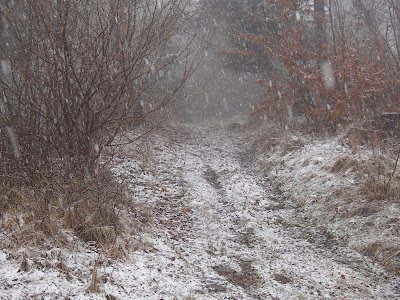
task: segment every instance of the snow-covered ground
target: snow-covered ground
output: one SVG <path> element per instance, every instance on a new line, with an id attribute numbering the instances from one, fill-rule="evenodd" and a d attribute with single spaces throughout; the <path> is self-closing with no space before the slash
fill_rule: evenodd
<path id="1" fill-rule="evenodd" d="M 310 137 L 297 132 L 276 133 L 270 123 L 253 132 L 255 165 L 266 175 L 283 196 L 297 203 L 298 207 L 295 218 L 298 223 L 312 222 L 319 226 L 324 226 L 324 230 L 345 242 L 348 246 L 381 262 L 394 271 L 398 271 L 400 264 L 399 255 L 400 240 L 399 231 L 400 221 L 398 217 L 400 213 L 399 192 L 400 173 L 396 164 L 396 155 L 391 155 L 389 146 L 382 143 L 383 148 L 377 147 L 373 148 L 367 145 L 355 149 L 348 146 L 346 134 L 325 137 L 319 136 Z M 381 189 L 383 185 L 391 184 L 386 196 L 382 194 Z M 266 152 L 263 147 L 269 147 Z"/>
<path id="2" fill-rule="evenodd" d="M 273 191 L 267 180 L 248 165 L 245 150 L 248 146 L 246 135 L 232 129 L 188 126 L 181 125 L 161 129 L 150 138 L 148 154 L 139 159 L 128 146 L 115 158 L 113 171 L 118 180 L 128 185 L 130 194 L 134 202 L 152 208 L 152 215 L 143 213 L 145 227 L 141 232 L 133 231 L 131 237 L 125 241 L 130 254 L 126 259 L 110 260 L 90 246 L 78 243 L 74 252 L 57 249 L 42 253 L 35 263 L 28 258 L 28 264 L 33 266 L 27 272 L 19 270 L 22 256 L 4 251 L 0 252 L 0 299 L 177 299 L 395 299 L 400 297 L 400 279 L 337 240 L 321 227 L 297 221 L 297 205 Z M 86 293 L 96 269 L 100 293 Z"/>

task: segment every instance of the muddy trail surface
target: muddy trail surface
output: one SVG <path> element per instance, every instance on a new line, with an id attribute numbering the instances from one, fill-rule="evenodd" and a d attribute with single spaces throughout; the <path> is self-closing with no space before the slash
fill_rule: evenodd
<path id="1" fill-rule="evenodd" d="M 125 182 L 131 182 L 130 187 L 133 196 L 152 208 L 152 230 L 141 235 L 142 247 L 137 249 L 130 275 L 121 276 L 121 286 L 131 286 L 124 291 L 133 299 L 400 299 L 400 280 L 365 257 L 346 247 L 322 227 L 315 226 L 306 222 L 299 224 L 293 221 L 297 206 L 273 191 L 264 177 L 252 168 L 246 153 L 248 141 L 244 133 L 236 128 L 218 128 L 187 126 L 180 126 L 160 130 L 150 139 L 149 166 L 138 167 L 128 156 L 121 156 L 117 162 L 115 172 Z"/>

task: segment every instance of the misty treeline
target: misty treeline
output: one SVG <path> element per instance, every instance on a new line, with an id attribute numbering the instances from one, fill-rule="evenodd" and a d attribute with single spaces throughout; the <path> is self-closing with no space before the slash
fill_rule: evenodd
<path id="1" fill-rule="evenodd" d="M 227 66 L 239 72 L 250 71 L 262 74 L 264 78 L 258 82 L 265 87 L 265 97 L 256 108 L 255 113 L 279 120 L 284 124 L 288 123 L 294 114 L 305 116 L 308 122 L 318 129 L 328 126 L 333 127 L 355 121 L 377 118 L 383 113 L 399 112 L 400 64 L 400 0 L 249 0 L 245 1 L 233 0 L 202 0 L 211 15 L 226 29 L 226 33 L 229 38 L 229 46 L 222 52 Z"/>
<path id="2" fill-rule="evenodd" d="M 71 0 L 8 0 L 0 2 L 0 55 L 1 63 L 0 82 L 0 163 L 2 182 L 54 169 L 58 165 L 66 172 L 92 171 L 96 161 L 104 148 L 115 143 L 115 137 L 126 127 L 136 126 L 147 116 L 169 104 L 196 68 L 203 54 L 195 30 L 197 14 L 190 0 Z"/>

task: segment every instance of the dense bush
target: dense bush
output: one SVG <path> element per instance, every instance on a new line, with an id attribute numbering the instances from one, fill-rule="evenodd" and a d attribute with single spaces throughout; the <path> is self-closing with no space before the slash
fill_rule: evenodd
<path id="1" fill-rule="evenodd" d="M 69 172 L 74 168 L 91 172 L 97 159 L 106 146 L 111 145 L 116 135 L 128 124 L 137 124 L 138 120 L 166 105 L 194 70 L 199 57 L 195 55 L 189 56 L 193 39 L 182 36 L 192 21 L 193 11 L 188 0 L 157 1 L 149 0 L 99 0 L 81 1 L 77 0 L 55 1 L 39 0 L 35 1 L 6 1 L 0 6 L 2 18 L 0 53 L 2 71 L 0 75 L 0 160 L 3 182 L 37 173 L 60 164 L 61 170 Z M 174 80 L 163 82 L 162 93 L 152 93 L 150 99 L 149 90 L 170 75 L 167 71 L 178 62 L 186 67 L 173 75 Z"/>

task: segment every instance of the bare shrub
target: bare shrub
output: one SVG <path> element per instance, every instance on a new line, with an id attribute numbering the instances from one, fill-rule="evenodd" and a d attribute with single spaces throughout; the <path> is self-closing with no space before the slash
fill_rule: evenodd
<path id="1" fill-rule="evenodd" d="M 32 176 L 51 167 L 56 163 L 63 165 L 64 170 L 93 172 L 96 161 L 104 148 L 111 145 L 115 137 L 127 124 L 135 126 L 144 117 L 157 111 L 171 102 L 195 69 L 201 58 L 201 50 L 194 51 L 192 47 L 196 34 L 186 34 L 188 27 L 192 25 L 194 12 L 188 0 L 157 1 L 149 0 L 100 0 L 80 1 L 76 0 L 56 1 L 32 1 L 4 2 L 0 8 L 2 17 L 0 53 L 2 72 L 0 76 L 0 149 L 1 179 L 6 182 Z M 168 80 L 168 73 L 174 71 L 173 80 Z"/>
<path id="2" fill-rule="evenodd" d="M 45 246 L 44 244 L 65 243 L 64 229 L 71 230 L 84 241 L 95 241 L 102 246 L 113 246 L 124 231 L 120 218 L 121 207 L 129 207 L 122 187 L 116 184 L 107 170 L 99 167 L 98 161 L 102 154 L 119 145 L 120 132 L 136 126 L 144 119 L 180 98 L 179 92 L 200 63 L 204 52 L 196 30 L 196 12 L 190 0 L 157 1 L 153 0 L 102 0 L 24 1 L 5 1 L 0 4 L 0 179 L 0 220 L 3 237 L 0 244 L 11 247 L 24 245 Z M 144 162 L 149 151 L 141 148 Z M 138 217 L 145 215 L 150 220 L 152 214 L 145 211 Z M 123 144 L 129 144 L 133 140 L 125 139 Z"/>

